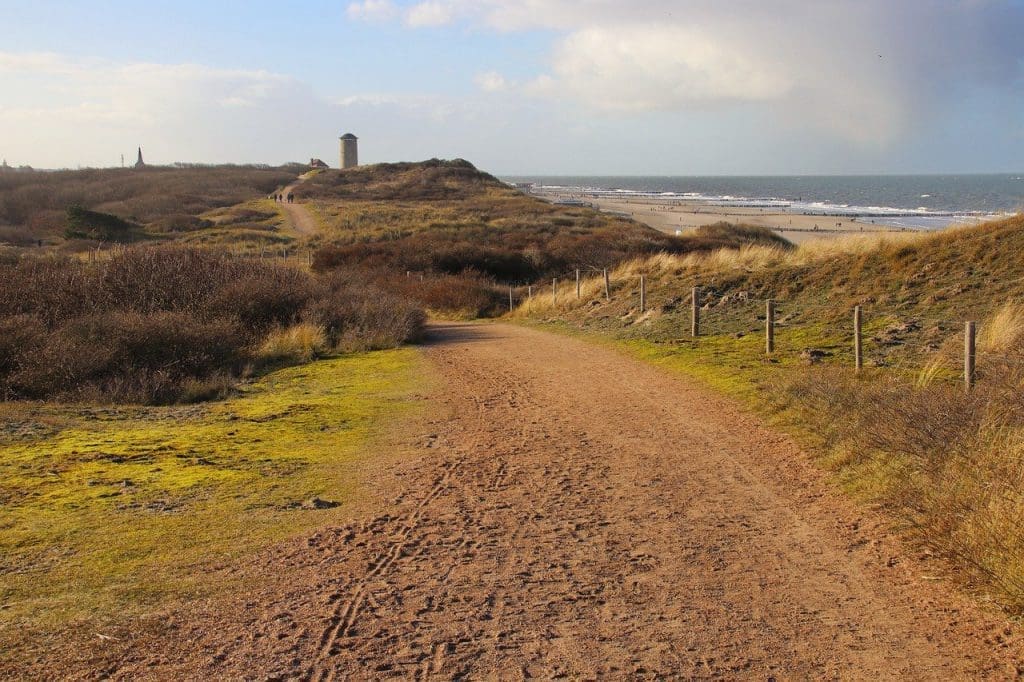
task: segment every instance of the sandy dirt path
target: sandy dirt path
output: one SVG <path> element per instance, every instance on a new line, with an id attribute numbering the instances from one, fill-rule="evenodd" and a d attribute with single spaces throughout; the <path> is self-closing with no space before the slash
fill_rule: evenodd
<path id="1" fill-rule="evenodd" d="M 318 230 L 317 223 L 304 204 L 300 203 L 289 203 L 286 202 L 278 204 L 284 212 L 292 229 L 300 235 L 306 237 L 314 236 Z M 305 181 L 305 176 L 301 176 L 296 182 L 286 187 L 279 192 L 286 198 L 289 194 L 294 192 L 295 188 Z"/>
<path id="2" fill-rule="evenodd" d="M 229 570 L 248 590 L 237 599 L 161 616 L 109 643 L 97 642 L 79 651 L 90 668 L 117 679 L 710 679 L 1007 679 L 1017 674 L 1018 637 L 1000 616 L 984 613 L 941 583 L 921 575 L 930 565 L 889 538 L 882 523 L 830 488 L 794 444 L 705 390 L 604 348 L 538 331 L 503 325 L 436 325 L 425 352 L 437 370 L 437 387 L 427 416 L 388 446 L 401 453 L 367 474 L 378 507 L 346 527 L 332 528 L 275 549 L 249 565 Z"/>

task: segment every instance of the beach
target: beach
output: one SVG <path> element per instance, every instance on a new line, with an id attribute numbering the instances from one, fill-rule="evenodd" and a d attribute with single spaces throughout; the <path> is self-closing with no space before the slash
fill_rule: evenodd
<path id="1" fill-rule="evenodd" d="M 1024 180 L 1020 175 L 1000 174 L 993 175 L 733 176 L 511 176 L 503 179 L 520 189 L 550 202 L 584 205 L 624 215 L 671 234 L 718 222 L 741 223 L 767 227 L 794 241 L 872 232 L 893 233 L 940 230 L 955 225 L 969 225 L 1011 216 L 1024 208 Z"/>
<path id="2" fill-rule="evenodd" d="M 860 233 L 906 233 L 913 229 L 874 224 L 871 219 L 842 216 L 810 215 L 783 212 L 774 207 L 728 206 L 711 205 L 707 202 L 683 200 L 677 197 L 631 197 L 627 199 L 615 199 L 564 192 L 545 192 L 539 196 L 554 202 L 582 202 L 599 210 L 629 217 L 661 231 L 673 234 L 678 230 L 686 231 L 721 222 L 768 227 L 795 244 L 814 239 L 825 239 Z"/>

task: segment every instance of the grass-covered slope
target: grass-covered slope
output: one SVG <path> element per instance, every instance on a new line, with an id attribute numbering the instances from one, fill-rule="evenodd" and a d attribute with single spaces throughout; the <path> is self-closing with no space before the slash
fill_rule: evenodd
<path id="1" fill-rule="evenodd" d="M 946 332 L 959 330 L 966 319 L 979 320 L 996 311 L 1004 302 L 1024 295 L 1024 263 L 1018 256 L 1024 246 L 1024 216 L 975 227 L 954 229 L 938 233 L 811 242 L 794 249 L 753 246 L 683 256 L 663 255 L 631 261 L 611 273 L 616 296 L 605 303 L 600 282 L 594 280 L 585 285 L 586 296 L 580 301 L 565 295 L 553 309 L 550 296 L 539 296 L 520 311 L 533 317 L 556 316 L 597 329 L 662 341 L 689 337 L 691 288 L 702 289 L 702 326 L 706 336 L 761 333 L 765 299 L 773 299 L 778 309 L 780 349 L 786 349 L 785 335 L 818 326 L 845 343 L 851 333 L 849 318 L 854 305 L 862 306 L 870 338 L 879 338 L 865 347 L 869 358 L 877 365 L 905 355 L 906 346 L 939 348 Z M 649 310 L 641 316 L 638 309 L 639 275 L 646 274 Z M 840 354 L 835 360 L 845 362 L 850 358 Z"/>
<path id="2" fill-rule="evenodd" d="M 68 209 L 76 207 L 110 215 L 141 227 L 152 237 L 169 238 L 218 225 L 217 214 L 207 218 L 207 213 L 264 197 L 283 185 L 294 180 L 303 169 L 297 166 L 275 168 L 251 166 L 148 167 L 141 169 L 92 169 L 53 172 L 25 171 L 0 173 L 0 244 L 17 247 L 37 246 L 40 240 L 47 247 L 57 246 L 73 250 L 95 245 L 93 240 L 65 242 L 63 238 L 68 224 Z M 262 225 L 267 216 L 250 222 Z"/>
<path id="3" fill-rule="evenodd" d="M 634 254 L 673 250 L 672 238 L 629 220 L 613 217 L 582 207 L 553 205 L 527 196 L 463 161 L 433 161 L 411 164 L 387 164 L 321 173 L 298 189 L 298 197 L 311 200 L 325 227 L 323 241 L 327 245 L 316 255 L 319 268 L 351 264 L 452 275 L 470 270 L 503 281 L 532 279 L 572 264 L 607 265 Z"/>
<path id="4" fill-rule="evenodd" d="M 962 579 L 1015 612 L 1024 611 L 1024 438 L 1024 307 L 1018 303 L 1024 298 L 1024 216 L 989 224 L 928 235 L 814 243 L 792 250 L 756 247 L 679 257 L 662 255 L 625 264 L 612 274 L 613 296 L 606 302 L 601 281 L 587 280 L 579 300 L 568 286 L 554 303 L 548 290 L 519 306 L 517 316 L 601 336 L 649 361 L 692 375 L 753 405 L 804 440 L 852 493 L 885 506 L 927 551 L 945 555 Z M 964 323 L 979 321 L 976 387 L 968 394 L 962 384 Z M 852 308 L 863 307 L 865 370 L 858 374 L 853 367 Z M 777 302 L 776 352 L 765 353 L 764 320 L 766 298 Z M 701 337 L 690 338 L 690 292 L 695 285 L 702 289 Z M 639 275 L 647 279 L 647 311 L 639 310 Z"/>
<path id="5" fill-rule="evenodd" d="M 298 198 L 309 202 L 322 227 L 315 263 L 316 269 L 355 268 L 372 271 L 392 288 L 404 290 L 435 311 L 468 310 L 471 315 L 491 312 L 508 298 L 501 285 L 537 281 L 578 269 L 590 270 L 612 267 L 632 258 L 659 253 L 678 254 L 755 243 L 786 244 L 765 229 L 716 226 L 683 238 L 664 234 L 632 220 L 600 212 L 587 207 L 550 204 L 520 192 L 465 162 L 433 160 L 419 163 L 387 164 L 320 173 L 297 189 Z M 391 281 L 394 276 L 425 282 L 422 287 Z"/>

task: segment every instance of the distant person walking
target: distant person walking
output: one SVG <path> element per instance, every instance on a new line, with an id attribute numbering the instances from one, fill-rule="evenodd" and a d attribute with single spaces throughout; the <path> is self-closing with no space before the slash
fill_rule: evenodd
<path id="1" fill-rule="evenodd" d="M 287 196 L 287 202 L 290 203 L 294 203 L 294 194 L 290 192 Z"/>

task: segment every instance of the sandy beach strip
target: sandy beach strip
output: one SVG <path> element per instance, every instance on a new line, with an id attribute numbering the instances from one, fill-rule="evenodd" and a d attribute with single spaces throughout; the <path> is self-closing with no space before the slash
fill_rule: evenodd
<path id="1" fill-rule="evenodd" d="M 579 200 L 600 210 L 627 216 L 661 231 L 674 234 L 677 230 L 686 231 L 702 226 L 723 222 L 767 227 L 777 232 L 792 242 L 797 243 L 813 239 L 824 239 L 869 232 L 902 233 L 914 230 L 875 224 L 870 219 L 841 216 L 809 215 L 783 212 L 776 208 L 714 206 L 707 203 L 682 200 L 678 198 L 636 197 L 628 199 L 610 199 L 585 195 L 545 193 L 542 197 L 553 201 L 566 200 Z"/>

